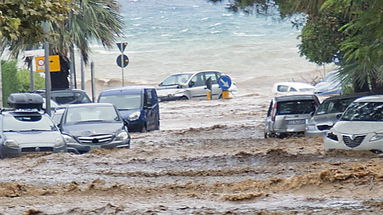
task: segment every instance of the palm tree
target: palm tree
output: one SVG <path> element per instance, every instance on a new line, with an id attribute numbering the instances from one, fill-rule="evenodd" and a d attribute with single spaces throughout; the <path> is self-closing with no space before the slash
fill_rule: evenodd
<path id="1" fill-rule="evenodd" d="M 52 31 L 57 34 L 50 40 L 52 53 L 60 55 L 62 69 L 61 73 L 52 73 L 52 84 L 53 88 L 68 88 L 67 76 L 69 75 L 68 70 L 74 71 L 74 46 L 77 46 L 85 63 L 88 63 L 88 56 L 91 51 L 90 48 L 90 44 L 94 42 L 100 43 L 105 47 L 112 47 L 116 38 L 122 34 L 122 30 L 123 24 L 122 17 L 119 13 L 119 6 L 117 0 L 73 0 L 73 11 L 68 15 L 68 19 L 61 23 L 52 25 Z M 70 54 L 70 61 L 68 58 L 68 54 Z"/>

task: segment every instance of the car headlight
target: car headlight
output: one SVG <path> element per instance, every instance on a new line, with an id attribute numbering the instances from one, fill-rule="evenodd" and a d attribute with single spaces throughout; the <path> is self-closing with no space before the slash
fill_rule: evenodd
<path id="1" fill-rule="evenodd" d="M 65 145 L 65 141 L 63 137 L 61 138 L 56 138 L 55 142 L 54 147 L 64 147 Z"/>
<path id="2" fill-rule="evenodd" d="M 383 133 L 376 133 L 375 135 L 370 138 L 370 142 L 375 141 L 377 141 L 383 139 Z"/>
<path id="3" fill-rule="evenodd" d="M 118 141 L 122 141 L 128 139 L 129 135 L 126 131 L 122 131 L 120 132 L 116 135 L 116 136 L 115 140 Z"/>
<path id="4" fill-rule="evenodd" d="M 19 147 L 19 145 L 16 140 L 13 140 L 9 139 L 5 141 L 4 145 L 10 148 L 18 149 Z"/>
<path id="5" fill-rule="evenodd" d="M 128 116 L 128 120 L 133 121 L 139 119 L 139 118 L 141 114 L 139 111 L 135 111 L 137 112 L 134 112 Z"/>
<path id="6" fill-rule="evenodd" d="M 68 135 L 64 134 L 61 136 L 63 136 L 65 143 L 70 144 L 77 144 L 78 142 L 72 137 Z"/>

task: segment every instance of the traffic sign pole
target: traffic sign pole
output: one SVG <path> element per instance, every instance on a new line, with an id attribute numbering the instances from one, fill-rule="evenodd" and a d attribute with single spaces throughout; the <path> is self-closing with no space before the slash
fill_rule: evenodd
<path id="1" fill-rule="evenodd" d="M 118 56 L 122 58 L 120 59 L 117 58 L 117 65 L 121 67 L 122 79 L 122 87 L 124 87 L 125 83 L 124 85 L 125 80 L 124 75 L 124 67 L 126 67 L 128 65 L 129 61 L 128 57 L 125 54 L 124 56 L 124 51 L 126 47 L 129 44 L 126 42 L 122 43 L 116 43 L 116 44 L 119 49 L 122 55 Z"/>
<path id="2" fill-rule="evenodd" d="M 122 78 L 122 87 L 124 87 L 124 78 L 125 80 L 124 75 L 124 68 L 125 67 L 121 66 Z M 124 59 L 121 53 L 121 65 L 125 64 L 124 63 L 124 61 L 123 63 Z"/>

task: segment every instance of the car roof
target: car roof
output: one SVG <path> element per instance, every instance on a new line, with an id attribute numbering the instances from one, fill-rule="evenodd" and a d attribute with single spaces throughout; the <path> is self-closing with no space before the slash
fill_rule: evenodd
<path id="1" fill-rule="evenodd" d="M 304 100 L 314 100 L 318 101 L 318 98 L 314 95 L 289 95 L 285 96 L 279 96 L 274 98 L 277 102 L 286 101 Z"/>
<path id="2" fill-rule="evenodd" d="M 52 90 L 51 93 L 67 92 L 80 92 L 87 93 L 83 90 L 79 89 L 60 89 L 56 90 Z M 38 89 L 40 90 L 36 90 L 33 92 L 41 93 L 47 91 L 44 89 Z"/>
<path id="3" fill-rule="evenodd" d="M 383 102 L 383 95 L 373 95 L 371 96 L 367 96 L 360 98 L 357 99 L 353 102 Z"/>
<path id="4" fill-rule="evenodd" d="M 305 88 L 315 88 L 315 87 L 309 84 L 301 82 L 277 82 L 279 83 L 275 83 L 274 86 L 275 87 L 279 85 L 285 85 L 296 88 L 300 89 Z"/>
<path id="5" fill-rule="evenodd" d="M 83 107 L 99 107 L 114 106 L 113 104 L 107 103 L 83 103 L 81 104 L 71 104 L 66 107 L 68 108 Z"/>
<path id="6" fill-rule="evenodd" d="M 185 72 L 174 73 L 169 75 L 170 76 L 174 75 L 178 75 L 187 74 L 192 75 L 203 72 L 213 72 L 222 73 L 222 72 L 214 70 L 205 70 L 203 71 L 199 71 Z"/>
<path id="7" fill-rule="evenodd" d="M 328 98 L 324 99 L 322 103 L 327 102 L 325 101 L 339 100 L 353 98 L 357 99 L 358 98 L 370 95 L 369 93 L 359 93 L 357 94 L 350 94 L 344 95 L 332 96 Z"/>
<path id="8" fill-rule="evenodd" d="M 108 89 L 101 92 L 100 95 L 103 94 L 114 94 L 118 92 L 123 92 L 138 93 L 142 92 L 145 89 L 154 89 L 155 91 L 155 88 L 151 86 L 126 86 L 128 87 L 123 87 L 111 89 Z"/>

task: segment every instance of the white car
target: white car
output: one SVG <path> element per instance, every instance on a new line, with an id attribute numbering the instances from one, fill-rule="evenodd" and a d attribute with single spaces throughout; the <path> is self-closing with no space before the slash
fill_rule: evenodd
<path id="1" fill-rule="evenodd" d="M 203 72 L 179 73 L 171 75 L 161 82 L 157 88 L 156 87 L 158 96 L 161 101 L 180 100 L 186 100 L 196 98 L 202 99 L 207 98 L 207 80 L 210 79 L 211 80 L 212 96 L 213 99 L 219 99 L 222 95 L 222 90 L 219 88 L 218 81 L 222 74 L 221 72 L 213 71 L 201 71 Z M 229 89 L 230 92 L 236 91 L 235 84 L 231 84 L 233 85 Z"/>
<path id="2" fill-rule="evenodd" d="M 314 94 L 315 87 L 309 84 L 300 82 L 278 82 L 280 83 L 275 83 L 272 90 L 274 94 L 284 95 L 291 94 Z"/>
<path id="3" fill-rule="evenodd" d="M 375 96 L 368 96 L 360 98 L 351 103 L 340 118 L 340 119 L 330 130 L 324 137 L 324 148 L 326 151 L 334 149 L 363 150 L 368 150 L 382 152 L 383 150 L 383 95 L 377 95 Z"/>
<path id="4" fill-rule="evenodd" d="M 337 95 L 341 95 L 342 93 L 342 85 L 339 77 L 338 76 L 339 72 L 337 71 L 331 71 L 333 72 L 329 72 L 320 82 L 315 85 L 315 89 L 314 93 L 318 95 L 324 96 Z"/>

